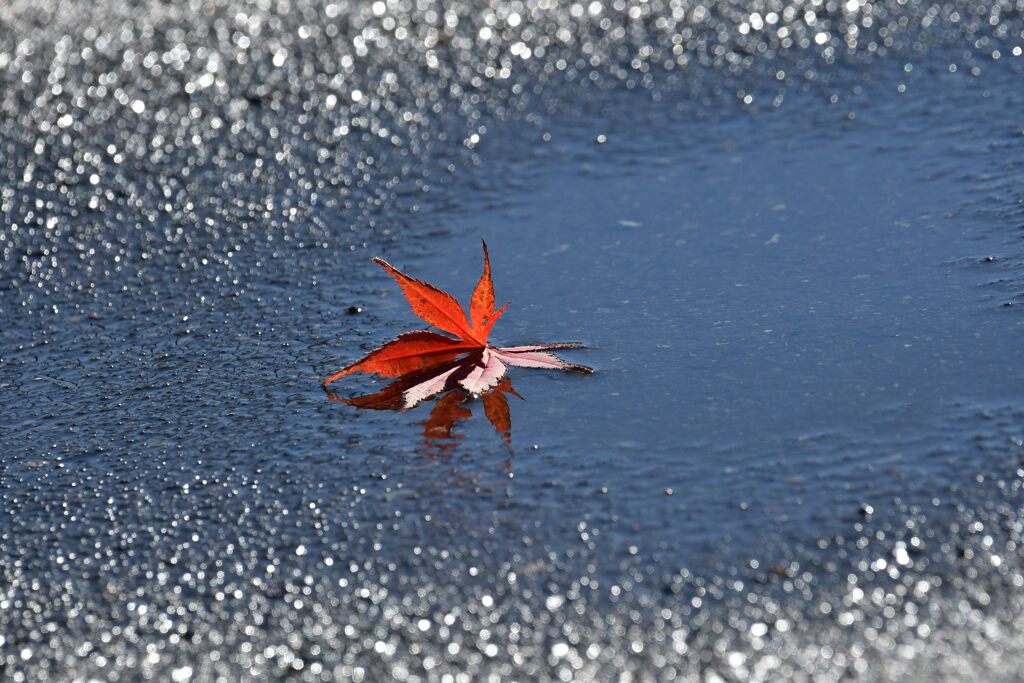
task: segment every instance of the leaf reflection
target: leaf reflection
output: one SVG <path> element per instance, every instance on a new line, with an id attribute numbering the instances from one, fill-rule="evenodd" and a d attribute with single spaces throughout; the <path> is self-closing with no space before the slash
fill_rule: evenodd
<path id="1" fill-rule="evenodd" d="M 522 396 L 515 391 L 507 377 L 479 396 L 474 396 L 458 385 L 458 376 L 466 364 L 452 361 L 449 368 L 455 369 L 449 386 L 434 401 L 433 407 L 427 419 L 422 423 L 424 444 L 428 452 L 445 454 L 453 450 L 462 436 L 453 432 L 457 423 L 469 419 L 472 415 L 471 404 L 475 398 L 479 398 L 486 418 L 507 447 L 511 447 L 511 413 L 507 395 L 511 394 L 522 400 Z M 325 388 L 328 400 L 348 404 L 362 409 L 399 411 L 407 408 L 402 397 L 409 388 L 422 382 L 425 377 L 435 376 L 443 366 L 434 366 L 428 370 L 403 376 L 377 392 L 345 398 Z"/>

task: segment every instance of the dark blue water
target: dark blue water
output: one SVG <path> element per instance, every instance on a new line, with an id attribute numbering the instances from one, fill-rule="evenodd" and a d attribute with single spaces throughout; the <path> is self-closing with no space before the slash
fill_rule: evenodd
<path id="1" fill-rule="evenodd" d="M 539 389 L 540 414 L 559 416 L 558 430 L 524 424 L 527 442 L 549 431 L 564 446 L 678 452 L 693 444 L 734 444 L 836 428 L 861 428 L 880 412 L 901 408 L 924 416 L 955 400 L 1018 398 L 1022 394 L 1022 320 L 985 302 L 984 279 L 999 265 L 976 265 L 1001 250 L 989 223 L 959 211 L 973 188 L 951 172 L 935 178 L 957 139 L 947 131 L 959 121 L 957 112 L 940 113 L 921 130 L 901 131 L 898 111 L 868 112 L 854 128 L 843 131 L 839 121 L 821 122 L 816 129 L 781 139 L 779 123 L 745 117 L 719 127 L 719 141 L 689 145 L 687 125 L 668 127 L 657 150 L 623 132 L 611 148 L 569 142 L 560 149 L 565 159 L 541 164 L 527 190 L 506 197 L 513 210 L 475 214 L 465 229 L 486 236 L 492 247 L 501 296 L 513 301 L 506 321 L 495 331 L 503 340 L 583 339 L 596 348 L 578 356 L 601 369 L 596 377 L 580 380 L 522 377 L 523 387 L 565 385 L 555 393 Z M 429 261 L 419 268 L 466 288 L 478 267 L 470 245 L 453 257 Z M 647 158 L 623 170 L 623 155 Z"/>
<path id="2" fill-rule="evenodd" d="M 844 530 L 868 508 L 892 497 L 929 501 L 982 459 L 939 457 L 968 406 L 1020 406 L 1022 318 L 992 282 L 1006 275 L 1014 227 L 976 211 L 976 194 L 986 179 L 966 170 L 963 153 L 985 154 L 990 137 L 959 128 L 959 109 L 878 85 L 877 98 L 857 97 L 840 112 L 810 96 L 763 116 L 736 115 L 710 129 L 705 122 L 679 122 L 664 108 L 612 95 L 619 133 L 609 140 L 599 120 L 582 131 L 555 118 L 515 134 L 536 138 L 536 152 L 481 172 L 499 198 L 495 204 L 486 194 L 445 226 L 458 236 L 445 251 L 401 261 L 406 270 L 466 297 L 479 272 L 479 236 L 490 244 L 499 300 L 513 302 L 493 335 L 500 344 L 579 339 L 591 347 L 567 354 L 598 369 L 592 377 L 512 369 L 512 384 L 526 401 L 512 400 L 512 450 L 505 452 L 477 403 L 474 418 L 457 424 L 449 453 L 510 462 L 518 481 L 510 505 L 549 524 L 566 515 L 608 523 L 602 552 L 626 556 L 630 547 L 658 548 L 668 561 L 691 567 L 732 560 L 779 541 L 803 543 Z M 392 319 L 380 340 L 416 324 L 400 297 L 386 288 L 375 307 Z M 975 84 L 950 76 L 943 83 L 958 104 L 988 100 Z M 431 409 L 425 406 L 392 419 L 409 426 L 408 448 L 429 452 L 416 433 Z M 639 114 L 663 118 L 659 127 L 629 125 Z M 366 277 L 388 289 L 388 281 L 367 263 Z M 363 420 L 351 409 L 338 409 L 338 415 Z M 520 173 L 521 182 L 508 186 L 510 173 Z M 532 487 L 553 488 L 555 500 Z"/>

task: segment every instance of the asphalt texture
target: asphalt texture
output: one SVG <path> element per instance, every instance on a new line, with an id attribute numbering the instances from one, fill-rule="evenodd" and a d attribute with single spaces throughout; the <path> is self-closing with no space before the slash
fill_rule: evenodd
<path id="1" fill-rule="evenodd" d="M 1024 575 L 1019 555 L 1024 444 L 1019 342 L 1024 286 L 1021 95 L 1022 10 L 1011 2 L 643 2 L 585 3 L 283 2 L 14 2 L 0 8 L 0 678 L 14 681 L 115 680 L 1016 680 L 1021 667 Z M 413 322 L 369 257 L 380 255 L 440 285 L 467 288 L 479 271 L 479 236 L 491 240 L 498 286 L 516 301 L 502 334 L 517 342 L 580 339 L 595 347 L 572 357 L 598 367 L 594 378 L 518 373 L 510 442 L 496 436 L 475 407 L 449 440 L 423 433 L 424 413 L 368 413 L 327 401 L 318 380 Z M 659 313 L 654 296 L 669 293 L 678 316 Z M 828 191 L 801 202 L 800 186 Z M 852 295 L 853 322 L 837 310 Z M 641 330 L 650 346 L 628 343 Z"/>

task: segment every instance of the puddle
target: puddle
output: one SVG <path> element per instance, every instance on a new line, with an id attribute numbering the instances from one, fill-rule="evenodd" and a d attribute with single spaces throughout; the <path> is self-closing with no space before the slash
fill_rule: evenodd
<path id="1" fill-rule="evenodd" d="M 713 125 L 662 121 L 656 151 L 642 126 L 630 138 L 629 109 L 607 106 L 622 115 L 614 142 L 549 122 L 550 143 L 536 135 L 539 153 L 492 172 L 497 189 L 511 167 L 528 178 L 500 189 L 500 201 L 463 214 L 448 226 L 461 237 L 456 248 L 404 262 L 406 269 L 465 298 L 479 273 L 478 235 L 490 244 L 498 300 L 513 302 L 493 334 L 498 343 L 519 344 L 551 339 L 586 342 L 592 348 L 569 355 L 598 369 L 594 376 L 582 377 L 511 369 L 511 382 L 526 401 L 512 403 L 511 442 L 516 449 L 517 503 L 540 516 L 568 514 L 583 518 L 612 506 L 621 522 L 683 565 L 702 565 L 731 555 L 722 540 L 738 541 L 738 547 L 831 534 L 858 518 L 862 507 L 886 495 L 931 496 L 914 480 L 953 481 L 967 464 L 934 456 L 951 432 L 941 424 L 967 406 L 1018 404 L 1024 384 L 1021 317 L 992 291 L 991 282 L 1005 275 L 1004 239 L 1013 229 L 970 210 L 979 182 L 954 150 L 975 151 L 984 145 L 958 130 L 959 110 L 920 102 L 931 113 L 910 123 L 894 95 L 849 117 L 812 101 L 795 103 L 773 117 L 739 117 Z M 494 436 L 467 424 L 466 454 L 494 448 Z M 382 309 L 397 320 L 410 319 L 399 296 L 386 296 Z M 547 485 L 566 496 L 548 504 L 531 487 Z M 608 547 L 624 553 L 630 533 Z M 958 96 L 973 97 L 969 85 Z"/>

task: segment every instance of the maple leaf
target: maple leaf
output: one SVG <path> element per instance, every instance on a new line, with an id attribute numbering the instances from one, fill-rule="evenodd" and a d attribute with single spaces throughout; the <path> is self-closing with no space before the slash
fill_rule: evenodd
<path id="1" fill-rule="evenodd" d="M 406 275 L 381 258 L 372 259 L 396 280 L 415 314 L 432 326 L 448 334 L 427 330 L 407 332 L 377 348 L 358 361 L 325 378 L 321 383 L 325 386 L 349 374 L 361 372 L 400 378 L 381 391 L 358 399 L 364 403 L 361 407 L 404 409 L 458 386 L 474 397 L 484 395 L 505 377 L 508 366 L 553 369 L 588 373 L 593 371 L 588 367 L 567 363 L 550 351 L 583 348 L 580 343 L 560 343 L 496 348 L 488 343 L 490 332 L 509 304 L 496 310 L 488 247 L 483 243 L 484 270 L 472 293 L 468 318 L 455 298 L 434 286 Z"/>

